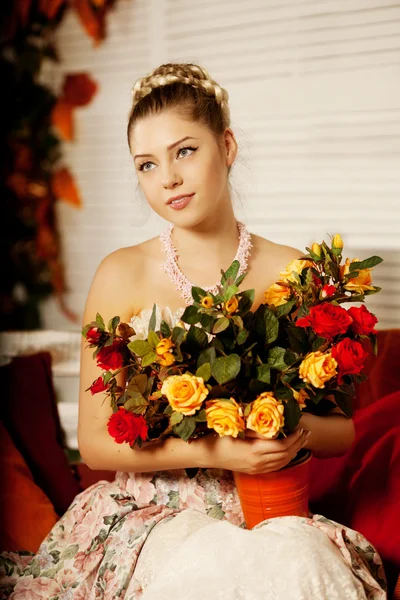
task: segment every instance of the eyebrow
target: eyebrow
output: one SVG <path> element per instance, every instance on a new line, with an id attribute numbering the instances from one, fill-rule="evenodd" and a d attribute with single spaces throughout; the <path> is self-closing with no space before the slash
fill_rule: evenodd
<path id="1" fill-rule="evenodd" d="M 187 136 L 175 142 L 167 147 L 167 150 L 171 150 L 172 149 L 179 144 L 184 141 L 188 139 L 198 139 L 191 136 Z M 138 154 L 134 156 L 134 160 L 135 159 L 139 157 L 145 157 L 154 156 L 151 154 Z"/>

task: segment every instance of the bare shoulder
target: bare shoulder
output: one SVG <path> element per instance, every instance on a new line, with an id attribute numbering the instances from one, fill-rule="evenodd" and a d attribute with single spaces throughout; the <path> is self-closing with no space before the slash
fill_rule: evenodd
<path id="1" fill-rule="evenodd" d="M 292 246 L 277 243 L 260 236 L 252 234 L 254 253 L 263 262 L 267 259 L 272 268 L 277 267 L 282 270 L 291 260 L 297 259 L 304 255 L 304 251 Z"/>

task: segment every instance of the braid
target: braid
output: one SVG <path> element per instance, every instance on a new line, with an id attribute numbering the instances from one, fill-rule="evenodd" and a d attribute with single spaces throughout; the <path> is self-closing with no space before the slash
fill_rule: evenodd
<path id="1" fill-rule="evenodd" d="M 190 63 L 179 64 L 173 63 L 168 63 L 160 66 L 148 75 L 137 80 L 134 85 L 131 91 L 133 99 L 132 111 L 138 102 L 157 88 L 175 83 L 183 83 L 191 86 L 196 89 L 202 90 L 206 95 L 215 99 L 225 117 L 228 123 L 230 120 L 230 113 L 228 103 L 229 96 L 228 92 L 212 79 L 209 73 L 206 69 Z"/>

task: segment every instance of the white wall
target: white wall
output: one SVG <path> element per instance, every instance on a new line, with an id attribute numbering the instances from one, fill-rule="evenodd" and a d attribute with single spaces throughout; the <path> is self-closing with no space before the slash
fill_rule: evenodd
<path id="1" fill-rule="evenodd" d="M 88 107 L 76 110 L 76 143 L 65 144 L 65 161 L 75 175 L 84 202 L 81 211 L 61 202 L 57 207 L 69 288 L 68 304 L 81 316 L 90 281 L 101 258 L 118 247 L 139 243 L 165 228 L 165 222 L 150 213 L 135 195 L 136 182 L 125 134 L 133 82 L 164 62 L 196 62 L 206 67 L 217 81 L 229 91 L 232 123 L 242 153 L 234 168 L 232 183 L 241 198 L 237 217 L 246 221 L 251 231 L 281 243 L 286 243 L 302 249 L 314 241 L 329 240 L 328 234 L 341 232 L 346 246 L 346 256 L 364 258 L 377 253 L 386 261 L 376 268 L 374 283 L 384 288 L 380 293 L 367 299 L 367 306 L 379 317 L 379 328 L 400 327 L 400 71 L 400 4 L 382 0 L 219 0 L 199 0 L 195 3 L 180 0 L 120 0 L 108 19 L 108 40 L 95 49 L 71 11 L 57 35 L 62 61 L 61 68 L 51 70 L 48 76 L 56 89 L 64 73 L 88 71 L 99 83 L 99 93 Z M 44 305 L 45 327 L 60 329 L 79 329 L 62 316 L 52 299 Z"/>

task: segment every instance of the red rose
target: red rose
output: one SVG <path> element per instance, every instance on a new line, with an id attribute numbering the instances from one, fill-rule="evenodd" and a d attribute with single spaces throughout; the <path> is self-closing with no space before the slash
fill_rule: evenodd
<path id="1" fill-rule="evenodd" d="M 92 394 L 93 395 L 100 392 L 107 390 L 109 388 L 109 384 L 106 385 L 104 384 L 102 376 L 99 376 L 89 388 Z"/>
<path id="2" fill-rule="evenodd" d="M 116 370 L 122 367 L 124 363 L 124 356 L 123 351 L 126 345 L 124 341 L 120 338 L 116 338 L 111 346 L 104 346 L 98 353 L 96 357 L 97 365 L 101 368 L 105 370 Z"/>
<path id="3" fill-rule="evenodd" d="M 123 407 L 119 407 L 118 411 L 112 414 L 108 421 L 107 425 L 109 434 L 114 438 L 117 443 L 122 443 L 126 442 L 132 445 L 139 436 L 143 440 L 147 439 L 148 428 L 147 424 L 142 415 L 137 415 L 127 410 Z"/>
<path id="4" fill-rule="evenodd" d="M 315 285 L 320 286 L 322 285 L 322 282 L 320 278 L 318 277 L 313 273 L 312 274 L 313 280 Z"/>
<path id="5" fill-rule="evenodd" d="M 332 356 L 338 363 L 338 384 L 341 385 L 343 380 L 343 376 L 347 374 L 357 374 L 362 371 L 366 357 L 368 356 L 368 352 L 365 352 L 361 343 L 355 340 L 349 338 L 345 338 L 333 347 L 331 352 Z"/>
<path id="6" fill-rule="evenodd" d="M 336 293 L 336 288 L 334 285 L 326 284 L 322 289 L 322 290 L 321 294 L 323 298 L 329 297 Z"/>
<path id="7" fill-rule="evenodd" d="M 91 327 L 86 334 L 86 340 L 90 343 L 96 343 L 100 340 L 101 336 L 101 331 L 96 327 Z"/>
<path id="8" fill-rule="evenodd" d="M 369 312 L 365 305 L 361 305 L 360 307 L 351 307 L 348 312 L 353 320 L 351 327 L 352 331 L 356 334 L 365 335 L 372 333 L 377 333 L 374 327 L 378 320 L 375 315 Z"/>
<path id="9" fill-rule="evenodd" d="M 348 314 L 346 310 L 340 306 L 328 303 L 324 303 L 311 307 L 309 315 L 308 315 L 297 320 L 296 326 L 301 327 L 311 327 L 316 334 L 329 340 L 332 340 L 334 336 L 346 333 L 352 322 L 352 318 Z"/>

